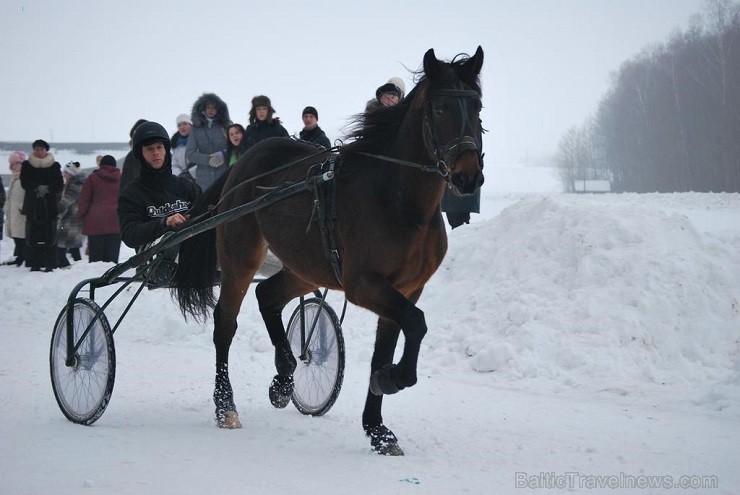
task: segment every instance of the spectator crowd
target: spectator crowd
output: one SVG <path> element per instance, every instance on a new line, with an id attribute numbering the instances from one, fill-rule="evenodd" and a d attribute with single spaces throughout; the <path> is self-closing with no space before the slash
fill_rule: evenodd
<path id="1" fill-rule="evenodd" d="M 256 143 L 271 137 L 289 137 L 267 95 L 258 95 L 252 98 L 246 126 L 232 121 L 227 104 L 215 93 L 203 93 L 195 101 L 190 112 L 178 115 L 175 120 L 176 131 L 170 136 L 161 125 L 143 118 L 136 120 L 129 133 L 129 152 L 120 164 L 110 155 L 96 157 L 97 168 L 88 175 L 77 161 L 62 166 L 54 159 L 49 143 L 41 139 L 33 141 L 29 155 L 22 151 L 14 151 L 8 158 L 12 175 L 7 192 L 0 178 L 0 240 L 4 234 L 13 239 L 13 257 L 1 264 L 27 267 L 32 271 L 46 272 L 71 266 L 68 256 L 79 262 L 84 252 L 90 262 L 100 261 L 118 263 L 121 241 L 137 250 L 169 229 L 181 225 L 186 219 L 175 205 L 191 204 L 198 195 L 209 187 Z M 331 142 L 319 125 L 319 114 L 316 107 L 308 105 L 301 112 L 303 127 L 294 137 L 326 149 L 331 148 Z M 404 81 L 395 76 L 377 89 L 374 99 L 368 101 L 365 112 L 397 104 L 405 97 Z M 470 219 L 468 212 L 450 222 L 453 228 Z"/>

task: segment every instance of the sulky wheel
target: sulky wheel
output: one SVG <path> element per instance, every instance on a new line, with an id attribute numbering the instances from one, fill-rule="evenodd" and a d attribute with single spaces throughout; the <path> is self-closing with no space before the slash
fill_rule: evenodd
<path id="1" fill-rule="evenodd" d="M 287 326 L 287 336 L 298 362 L 294 374 L 294 390 L 291 401 L 302 414 L 317 416 L 325 414 L 333 405 L 339 394 L 342 384 L 345 360 L 344 343 L 340 324 L 336 314 L 329 305 L 318 298 L 305 299 L 293 313 Z M 308 343 L 305 354 L 302 354 L 303 342 L 309 338 L 310 330 L 318 314 L 316 325 Z M 301 312 L 303 308 L 304 331 L 302 337 Z"/>
<path id="2" fill-rule="evenodd" d="M 60 313 L 53 330 L 50 352 L 50 370 L 52 387 L 58 404 L 65 416 L 72 422 L 87 425 L 94 423 L 104 412 L 111 398 L 115 376 L 115 352 L 112 333 L 106 316 L 94 301 L 84 298 L 76 298 L 72 310 L 73 326 L 73 345 L 79 345 L 72 358 L 67 364 L 67 322 L 69 306 L 65 306 Z M 89 332 L 82 338 L 89 325 Z"/>

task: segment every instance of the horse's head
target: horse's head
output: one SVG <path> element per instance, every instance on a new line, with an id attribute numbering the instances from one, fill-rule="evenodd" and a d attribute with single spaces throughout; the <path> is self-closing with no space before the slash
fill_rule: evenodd
<path id="1" fill-rule="evenodd" d="M 448 175 L 449 183 L 455 193 L 464 195 L 473 193 L 484 183 L 482 155 L 482 128 L 479 114 L 482 106 L 480 86 L 478 80 L 483 61 L 483 50 L 479 45 L 473 57 L 467 57 L 447 63 L 437 60 L 433 48 L 426 52 L 423 63 L 425 77 L 427 81 L 424 115 L 424 138 L 426 147 L 434 157 L 442 173 Z"/>

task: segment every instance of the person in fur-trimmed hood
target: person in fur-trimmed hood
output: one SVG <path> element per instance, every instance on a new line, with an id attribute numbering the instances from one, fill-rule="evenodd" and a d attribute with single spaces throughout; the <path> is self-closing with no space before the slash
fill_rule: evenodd
<path id="1" fill-rule="evenodd" d="M 192 108 L 191 115 L 192 127 L 188 138 L 185 156 L 188 162 L 196 165 L 196 181 L 202 190 L 207 189 L 229 167 L 225 162 L 225 153 L 227 146 L 227 127 L 232 123 L 229 117 L 228 107 L 224 101 L 213 93 L 203 93 L 195 102 Z"/>
<path id="2" fill-rule="evenodd" d="M 82 232 L 82 223 L 77 216 L 77 201 L 86 178 L 79 162 L 69 162 L 63 169 L 64 186 L 61 199 L 58 205 L 59 212 L 57 230 L 57 268 L 67 268 L 70 264 L 66 254 L 70 253 L 74 261 L 81 261 L 80 249 L 84 240 Z"/>
<path id="3" fill-rule="evenodd" d="M 271 137 L 289 137 L 287 130 L 281 124 L 278 117 L 274 117 L 275 109 L 272 107 L 270 99 L 264 95 L 254 96 L 251 102 L 251 108 L 249 114 L 249 125 L 246 130 L 244 140 L 246 141 L 245 150 L 247 150 L 258 142 Z"/>
<path id="4" fill-rule="evenodd" d="M 63 188 L 63 179 L 60 165 L 49 152 L 49 144 L 39 138 L 32 145 L 33 153 L 22 163 L 20 177 L 21 185 L 26 192 L 23 205 L 23 212 L 26 216 L 26 239 L 29 249 L 31 271 L 40 271 L 42 265 L 48 273 L 56 266 L 56 248 L 55 243 L 58 208 L 57 203 Z"/>

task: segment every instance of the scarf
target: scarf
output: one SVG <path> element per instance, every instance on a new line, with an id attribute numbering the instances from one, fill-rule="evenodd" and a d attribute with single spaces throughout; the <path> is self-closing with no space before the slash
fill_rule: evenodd
<path id="1" fill-rule="evenodd" d="M 51 167 L 55 162 L 53 155 L 48 152 L 44 158 L 38 158 L 35 154 L 31 154 L 27 159 L 31 166 L 38 169 Z"/>

